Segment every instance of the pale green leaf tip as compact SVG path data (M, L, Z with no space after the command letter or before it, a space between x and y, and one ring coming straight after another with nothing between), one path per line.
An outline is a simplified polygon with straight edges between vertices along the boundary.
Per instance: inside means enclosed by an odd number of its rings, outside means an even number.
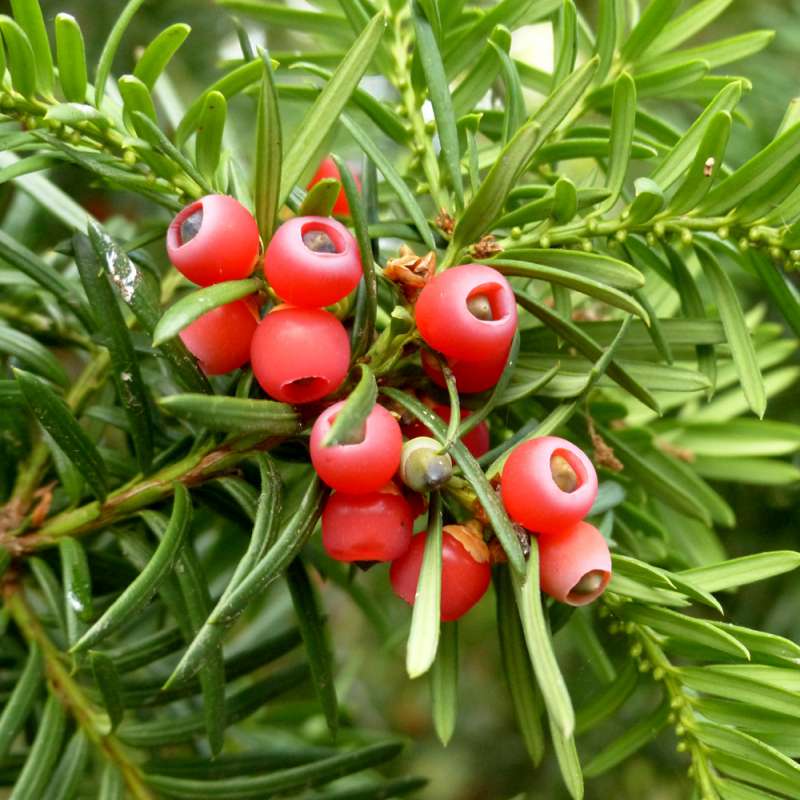
M411 680L421 677L429 671L433 663L433 659L427 659L418 663L415 661L407 661L406 668L408 676Z
M453 731L450 725L447 730L439 730L437 727L437 737L443 747L447 747L452 737Z

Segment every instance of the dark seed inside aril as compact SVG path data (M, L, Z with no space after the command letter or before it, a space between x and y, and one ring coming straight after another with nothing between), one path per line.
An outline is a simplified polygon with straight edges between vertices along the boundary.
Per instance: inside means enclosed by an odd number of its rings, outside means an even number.
M303 233L303 242L306 247L313 252L335 254L338 252L334 243L329 235L325 232L321 230L310 230Z
M203 211L201 207L189 215L181 222L180 229L180 237L182 245L187 243L193 239L199 233L203 220Z
M490 321L494 320L493 311L489 299L485 295L479 294L468 299L467 306L471 314L478 319L484 321Z

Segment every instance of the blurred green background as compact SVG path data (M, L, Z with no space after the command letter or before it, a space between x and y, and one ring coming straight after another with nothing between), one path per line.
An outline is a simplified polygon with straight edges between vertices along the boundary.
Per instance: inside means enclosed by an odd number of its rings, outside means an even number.
M387 590L386 567L376 567L365 576L365 583L382 604L397 634L393 647L386 648L345 594L328 584L322 589L333 632L341 695L357 726L399 732L414 741L401 770L430 777L431 783L421 796L433 800L503 800L525 793L525 797L558 800L565 795L550 751L540 769L533 770L517 732L501 671L492 594L461 623L461 670L459 722L455 737L445 750L434 737L429 712L429 690L425 679L412 683L405 677L403 648L409 613ZM751 79L754 87L741 106L750 120L736 124L728 154L737 162L770 141L788 103L797 93L797 43L800 39L800 0L735 0L728 12L703 35L714 39L757 28L773 28L777 35L769 50L735 66L735 72ZM235 30L228 17L206 0L155 0L146 4L129 30L115 64L116 75L130 70L134 62L133 43L146 43L170 22L185 21L193 27L192 37L168 70L178 94L186 100L217 76L221 60L239 56ZM800 549L800 488L774 491L760 487L719 487L738 514L739 528L721 535L731 556L766 549ZM606 777L587 782L587 800L676 800L692 796L685 758L675 752L675 738L668 732ZM748 588L724 601L731 621L800 639L800 582L793 574ZM95 60L102 40L118 16L123 3L110 0L42 0L47 19L64 10L76 16L84 30L89 58ZM558 637L562 660L578 704L593 694L595 681L592 665L581 658L563 635ZM76 172L70 172L71 180L80 177L81 185L69 187L75 194L109 213L132 213L129 199L92 190ZM286 31L266 33L256 25L249 25L253 41L281 51L310 44ZM643 712L652 709L655 700L644 691L628 702L614 727L621 732ZM770 407L770 418L800 420L798 397L786 396ZM522 31L521 48L548 48L549 31L540 26ZM240 117L242 133L251 135L252 98L240 97L231 106ZM581 753L588 756L608 741L609 726L580 740ZM675 121L688 122L699 112L695 107L670 105ZM304 733L311 738L323 736L322 718L307 725ZM592 18L596 0L586 0L579 5ZM618 664L627 656L608 642ZM8 12L8 3L0 1L0 11Z

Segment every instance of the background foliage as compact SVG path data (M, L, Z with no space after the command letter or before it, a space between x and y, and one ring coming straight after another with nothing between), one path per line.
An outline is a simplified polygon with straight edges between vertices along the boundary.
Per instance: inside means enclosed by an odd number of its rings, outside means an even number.
M177 460L178 469L145 498L152 509L139 517L122 510L123 522L85 540L92 585L87 582L82 551L70 544L43 549L12 568L2 620L3 638L0 690L7 703L0 721L0 753L12 746L7 731L23 731L0 768L0 777L8 785L18 782L17 796L68 796L69 776L79 776L82 796L120 797L120 775L128 775L128 787L146 784L134 765L125 773L128 757L135 765L147 751L149 772L172 777L232 778L241 773L258 774L335 755L326 724L338 717L324 688L319 705L310 686L325 686L325 643L314 621L319 614L301 569L296 568L248 608L226 650L226 676L223 680L218 649L211 648L198 682L178 683L165 693L159 690L186 644L202 625L215 599L222 593L236 560L245 552L261 487L272 486L268 462L248 461L239 475L206 482L207 470L225 469L226 463L202 461L203 447L214 441L191 417L185 425L145 405L138 416L125 415L112 385L95 387L96 373L74 380L88 347L109 346L118 376L127 371L118 364L140 365L145 382L159 397L176 392L175 383L154 367L149 336L159 312L137 309L131 351L124 339L103 339L120 321L102 318L101 299L112 284L92 281L98 253L110 267L109 248L120 258L107 236L138 253L138 269L165 272L160 237L169 214L151 203L153 187L134 175L137 169L163 176L167 209L177 206L219 175L197 174L201 161L191 146L176 153L159 141L152 149L111 141L114 158L105 163L86 161L80 137L40 139L15 140L25 113L17 102L3 128L3 150L44 160L27 164L35 173L47 166L49 179L103 220L105 231L96 228L92 240L71 239L73 225L86 233L83 213L65 197L52 195L52 187L3 163L0 307L0 348L6 359L0 389L3 452L0 487L5 498L20 487L16 463L26 458L29 496L46 478L60 481L54 495L43 493L53 512L78 508L77 517L66 517L65 530L81 530L81 525L97 525L79 514L107 489L131 479L153 450L158 465ZM655 306L665 321L662 332L679 367L670 367L662 340L648 338L643 326L635 321L618 351L608 351L591 405L571 407L571 397L581 395L591 364L560 348L561 342L550 333L534 331L531 319L523 339L523 360L513 382L520 394L557 363L562 367L558 377L531 397L494 411L492 429L496 442L529 420L554 412L557 422L577 411L563 430L587 442L584 410L606 425L626 412L628 422L647 426L628 433L605 431L627 469L617 475L605 472L603 527L628 555L675 572L728 557L797 548L798 416L795 382L798 376L796 351L797 311L790 289L766 291L763 278L773 274L775 260L793 281L793 235L782 224L794 222L797 211L772 222L759 272L718 241L688 234L685 224L666 229L663 237L672 249L673 261L655 240L641 239L642 247L581 231L576 243L592 240L594 248L638 266L647 276L646 290L630 295L631 286L610 284L626 297ZM800 694L796 646L783 641L709 625L693 628L686 618L722 619L705 604L713 602L701 590L725 589L726 580L712 577L682 586L669 583L642 565L628 564L629 585L617 585L619 598L631 593L647 608L682 602L673 590L700 601L671 629L669 620L621 615L621 620L580 612L555 636L556 650L579 714L578 750L587 775L610 769L586 782L586 797L689 797L699 783L701 796L743 797L800 796L798 771L787 758L800 754L797 724L792 715ZM568 797L550 742L542 765L534 771L514 717L522 699L508 695L496 632L495 600L487 600L459 626L459 724L446 750L440 748L432 722L428 681L408 681L403 656L409 611L387 595L384 576L369 571L352 584L312 545L304 557L314 581L317 567L328 579L320 593L333 649L340 733L337 747L355 746L368 767L386 760L397 748L365 750L392 732L414 739L414 745L385 771L386 779L370 773L365 781L402 780L396 791L417 789L412 775L425 775L432 782L418 794L432 798L505 798L529 790L532 797ZM797 118L793 105L783 123L785 109L795 91L790 64L800 21L799 4L766 2L757 4L736 4L697 36L692 46L769 27L778 34L767 50L756 52L766 40L742 51L747 59L711 65L716 74L739 74L753 81L735 114L724 162L732 171L774 141L776 128L791 129ZM132 18L113 63L115 76L129 73L135 66L134 47L151 41L165 26L181 21L192 25L191 38L168 67L169 82L159 80L156 100L162 126L171 135L181 116L174 98L186 103L242 58L236 31L223 9L206 4L165 3L147 4ZM322 12L334 15L335 24L317 25L301 14L281 18L277 3L222 2L245 20L253 44L265 44L279 64L274 78L281 89L281 115L286 143L314 97L308 77L286 69L296 48L323 70L335 69L352 34L343 14L360 7L358 3L317 3ZM597 159L570 161L561 136L561 148L521 183L553 183L562 172L574 186L614 186L615 174L625 179L622 204L605 208L602 219L616 219L621 207L633 198L634 178L649 175L668 153L671 142L659 141L659 126L639 118L633 147L619 147L624 156L622 171L608 160L609 114L600 113L580 122L585 129L570 132L579 156L595 147ZM665 681L650 679L662 645L676 665L728 664L709 678L744 703L717 708L705 693L709 718L757 736L766 746L714 729L691 728L688 737L678 710L659 706ZM348 112L379 146L372 149L393 154L390 163L414 176L406 183L417 192L423 215L432 220L438 208L428 200L431 173L443 175L438 196L451 211L456 211L446 153L431 167L432 151L421 149L410 163L408 141L390 143L406 113L391 104L387 115L374 107ZM796 612L800 591L792 573L718 595L726 610L725 621L800 641ZM98 455L79 441L87 483L81 486L70 463L54 448L54 472L35 462L37 430L29 425L30 411L18 411L23 396L34 410L59 414L48 387L71 391L91 438L102 443ZM81 661L77 673L55 651L79 640L148 561L160 540L172 552L158 548L162 566L177 566L160 586L158 602L115 613L121 623L140 610L136 624L120 627L113 638L96 642L97 654ZM498 151L495 143L538 107L550 88L549 76L516 68L521 85L516 84L514 64L499 57L495 66L497 105L506 115L485 113L480 144L486 149L482 164L488 167ZM760 413L759 382L754 363L740 371L749 354L747 337L736 340L715 321L723 306L719 279L699 280L700 294L692 307L694 279L704 266L689 254L697 243L708 247L734 282L755 346L755 362L760 367L769 399L768 423L756 423L741 390L743 385L752 407ZM696 62L678 59L673 90L650 97L638 86L640 107L684 130L722 86L697 71ZM754 227L750 222L768 213L796 188L797 144L791 141L776 179L754 200L748 196L764 172L762 163L744 186L741 198L752 218L740 211L730 224L721 222L708 229L714 237L722 226L734 229L725 241L736 243ZM122 3L41 3L49 27L57 11L73 12L83 28L91 80L108 33L120 17ZM249 91L230 102L226 146L242 155L246 168L240 182L247 184L254 142L257 93L269 91L258 68ZM434 226L414 230L407 203L397 203L397 192L382 182L380 191L381 222L396 225L384 228L383 262L396 246L395 236L411 242L422 253L421 236L441 235ZM580 709L591 708L614 671L622 675L618 688L644 664L638 689L614 716L589 730ZM573 293L571 302L602 348L609 348L621 315ZM207 759L221 741L219 705L224 680L228 681L228 716L233 722L239 708L254 711L275 693L281 700L265 705L249 722L229 728L224 756L213 767ZM74 726L77 717L84 732L119 722L123 705L128 709L115 737L121 749L111 757L112 770ZM149 115L146 94L133 87L125 98L129 115L113 126L131 126L142 140L154 135L134 109ZM305 480L292 451L279 454L281 474L289 492L283 508L291 509ZM537 2L530 4L530 19L555 18L558 38L569 25L571 4ZM50 281L53 271L65 272L70 288L59 301L35 289L35 266L42 264ZM335 135L319 143L319 152L331 148L360 164L362 151L340 125ZM716 379L719 396L708 406L699 395L712 368L706 352L693 352L696 344L715 347L719 363ZM170 480L190 473L202 484L192 489L193 522L180 489L174 505L162 502L172 491ZM59 700L44 701L39 658L61 677ZM683 672L669 692L712 692L699 673ZM545 28L516 34L525 53L545 47L550 32ZM553 207L545 209L546 228L524 229L540 247L550 227L565 227ZM760 790L703 780L702 770L714 775L713 763L730 777L754 783ZM623 79L616 119L611 120L610 137L624 144L625 114ZM554 50L561 79L572 71L568 35ZM176 370L197 389L202 381L179 351L172 354ZM413 118L415 142L430 141L436 129L427 108L428 125ZM597 4L619 9L635 3L578 4L592 29L596 27ZM647 401L653 394L670 413L661 421L629 393ZM315 168L315 159L309 151L293 176L299 181ZM256 524L265 545L274 533L265 510ZM447 113L433 103L440 139L447 140ZM414 93L424 82L419 65L410 74L410 104L417 102ZM795 564L789 555L771 561L764 573L779 572ZM556 311L568 316L571 301L558 291L553 295ZM464 53L469 59L490 50L483 37ZM167 277L162 299L188 288ZM40 522L35 504L21 526L33 531ZM386 85L370 77L365 85L378 96L388 92ZM292 421L274 409L274 434ZM69 714L62 712L63 686L74 687L81 695L67 695ZM468 118L460 129L461 146L469 145L463 131L473 129L478 120ZM679 13L697 4L657 3ZM579 35L580 65L592 50ZM637 74L648 73L647 58L659 60L645 50ZM153 667L147 667L155 652L173 655ZM538 300L551 299L549 287L530 292ZM750 565L732 584L757 576ZM79 321L94 316L88 327L95 341L87 344L87 331ZM293 601L300 610L300 632L294 626ZM598 313L618 322L611 324L591 321ZM26 754L37 765L36 774L24 767ZM119 160L123 150L139 152L135 159ZM679 296L671 291L665 273L678 283ZM528 748L536 754L535 733L529 730ZM567 622L556 613L550 617L554 628ZM437 4L421 3L423 19ZM694 761L694 774L689 776L686 748ZM636 459L645 453L656 473ZM696 474L708 479L713 492L691 475ZM156 652L140 642L154 636ZM658 253L662 261L647 261L647 251ZM750 650L750 665L741 655L742 644ZM314 487L304 500L311 505L317 498ZM271 496L264 491L260 505L266 510ZM314 682L306 682L310 654ZM610 105L611 88L597 108ZM233 388L221 382L214 385L219 393ZM628 501L619 507L623 486L628 492ZM385 311L391 311L391 297L383 295ZM501 30L495 39L502 47L507 40ZM31 338L15 338L9 326ZM47 737L35 738L36 728L49 732ZM238 754L260 752L257 761ZM560 186L569 201L571 189L563 182ZM76 271L71 262L73 252L82 268ZM691 161L687 159L676 177L681 178ZM728 197L716 198L724 213ZM696 457L690 463L681 459L688 451ZM667 636L663 641L651 635L654 629ZM26 373L11 374L11 366L22 367ZM160 421L155 428L147 421L148 414ZM637 184L641 196L653 187ZM710 318L700 324L695 318L702 312ZM704 201L693 197L687 211ZM629 152L643 157L628 164ZM468 171L465 177L467 198L471 188ZM653 84L664 89L666 75ZM39 254L32 267L27 253ZM524 667L522 683L532 684ZM731 349L741 369L730 363ZM208 786L193 790L206 797ZM602 282L610 273L592 274ZM690 317L694 320L670 321L671 317ZM649 449L653 435L660 447ZM607 699L599 708L613 710ZM17 80L25 80L26 70L20 70ZM728 5L706 1L705 7ZM298 651L303 638L307 653ZM266 661L281 659L276 668ZM8 725L12 714L19 725ZM353 772L360 763L344 767Z

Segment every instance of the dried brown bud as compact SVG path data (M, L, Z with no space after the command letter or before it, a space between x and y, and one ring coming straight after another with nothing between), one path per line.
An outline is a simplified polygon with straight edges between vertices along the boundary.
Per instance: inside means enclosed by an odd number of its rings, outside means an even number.
M437 227L448 237L452 236L455 225L455 221L452 215L451 215L442 207L434 220Z
M495 238L492 234L485 234L480 240L471 247L471 252L474 257L478 259L484 259L489 258L501 252L502 248L497 242Z
M384 270L384 276L399 286L410 304L415 302L420 292L432 277L435 271L436 263L436 254L432 251L422 256L418 256L406 245L401 245L398 258L389 259Z

